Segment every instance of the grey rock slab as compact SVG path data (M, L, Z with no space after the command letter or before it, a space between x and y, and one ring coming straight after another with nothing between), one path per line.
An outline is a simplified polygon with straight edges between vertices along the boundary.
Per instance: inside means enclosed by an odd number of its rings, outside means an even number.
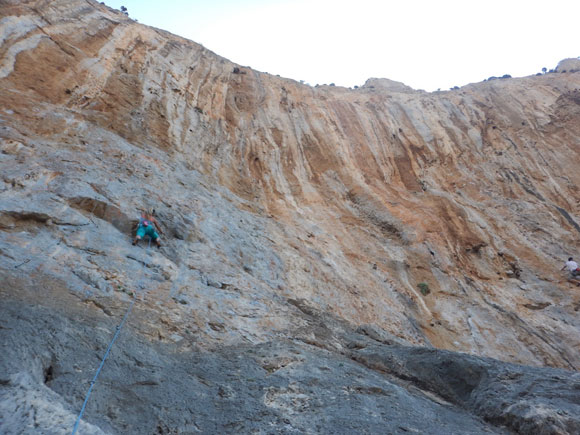
M4 379L5 385L0 390L0 408L1 432L5 435L31 435L40 433L47 434L63 434L70 433L77 417L74 412L63 405L61 396L53 391L42 382L34 378L27 372L14 373L9 379ZM83 421L79 426L79 434L101 435L106 433L96 426Z
M67 225L78 226L87 225L91 222L81 214L72 209L67 205L56 200L47 194L38 194L33 197L24 195L19 195L12 192L0 195L0 214L6 215L13 218L16 221L24 221L28 220L44 224L51 220L54 224L61 225Z
M404 388L376 371L333 352L282 339L258 345L219 346L207 351L194 347L185 352L180 344L193 338L185 335L178 343L150 341L136 332L130 317L104 366L87 406L84 419L94 433L185 433L190 432L213 433L414 433L456 434L507 433L504 429L489 424L460 408L434 401L424 394ZM35 413L34 428L42 433L68 433L72 428L72 418L80 409L91 380L122 316L105 316L89 309L65 289L47 288L50 298L44 302L32 304L24 298L30 291L22 288L22 279L8 279L1 294L0 319L0 351L3 356L0 362L1 418L13 429L28 427L30 418L22 412L9 412L16 407ZM34 398L41 394L45 399L39 404ZM24 382L27 393L18 394Z
M393 345L389 346L374 345L353 351L351 355L353 359L373 369L410 381L422 389L430 391L448 401L474 413L488 421L506 426L520 433L548 434L559 433L580 433L580 373L558 369L532 367L501 362L489 358L485 358L449 351Z

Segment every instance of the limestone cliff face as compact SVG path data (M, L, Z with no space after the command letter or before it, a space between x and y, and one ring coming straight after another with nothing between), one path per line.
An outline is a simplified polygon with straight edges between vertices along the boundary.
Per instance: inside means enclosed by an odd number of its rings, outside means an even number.
M63 214L84 210L76 219L103 219L101 234L119 230L109 241L123 247L129 226L115 224L115 213L132 220L144 205L154 205L166 220L190 219L174 224L184 240L196 232L197 242L173 247L172 233L167 239L176 256L168 259L185 294L196 294L195 286L188 287L187 273L197 269L195 259L204 249L222 258L241 280L258 281L270 292L287 297L303 298L356 324L372 323L413 342L486 355L519 362L578 368L580 338L575 308L580 296L558 272L563 260L577 251L580 228L576 216L578 209L580 122L580 75L566 73L470 85L456 91L434 93L412 92L393 81L372 79L360 89L302 86L295 82L239 67L194 43L136 23L95 3L19 2L3 7L2 38L3 203L18 203L18 209L41 208L35 197L57 197ZM222 197L198 198L187 186ZM417 287L424 281L432 292L424 297ZM246 291L251 285L233 280L231 285ZM228 207L247 220L234 218L224 206L224 196ZM4 206L4 220L16 212ZM59 218L44 210L56 225ZM110 273L97 267L96 274Z
M7 280L2 296L66 311L61 292L79 295L78 306L69 312L117 317L135 292L141 297L134 316L134 332L149 340L178 344L181 351L218 346L265 343L282 336L342 352L344 343L313 327L303 316L310 310L333 316L354 327L375 328L404 343L465 352L512 362L577 370L580 366L580 293L559 271L565 259L578 253L580 182L580 72L567 72L479 83L448 92L425 93L388 80L372 79L358 90L323 86L314 88L237 65L188 40L137 23L95 1L2 1L0 9L0 242L0 267ZM165 245L160 251L130 246L131 227L142 208L155 207L165 230Z

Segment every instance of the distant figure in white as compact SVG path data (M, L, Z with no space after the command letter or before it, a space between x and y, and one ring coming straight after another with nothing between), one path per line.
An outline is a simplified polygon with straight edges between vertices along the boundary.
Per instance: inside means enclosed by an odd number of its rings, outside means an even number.
M580 285L580 281L576 278L580 276L580 269L578 265L573 259L572 257L569 257L568 260L562 268L561 270L563 270L567 269L569 273L569 280L574 282L578 285Z

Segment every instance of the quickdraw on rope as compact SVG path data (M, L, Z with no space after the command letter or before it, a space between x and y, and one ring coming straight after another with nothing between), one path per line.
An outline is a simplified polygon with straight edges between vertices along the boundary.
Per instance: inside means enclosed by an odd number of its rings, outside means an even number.
M131 311L136 300L136 291L133 295L133 298L120 324L116 327L116 331L107 349L95 374L91 382L83 404L80 412L76 420L72 433L72 435L76 435L81 420L90 396L94 386L100 373L111 350L113 345L118 337L123 326ZM151 243L151 238L149 238L149 243L147 248L147 252L149 250ZM143 277L144 272L146 263L143 263L143 271L141 277Z

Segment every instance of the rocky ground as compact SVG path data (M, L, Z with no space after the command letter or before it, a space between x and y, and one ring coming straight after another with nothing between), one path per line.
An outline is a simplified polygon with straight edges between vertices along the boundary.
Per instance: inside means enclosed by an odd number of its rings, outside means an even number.
M453 352L403 345L385 333L368 326L353 330L344 322L319 312L303 301L290 300L308 327L289 336L258 344L220 345L210 350L199 347L194 333L175 341L153 340L141 334L132 320L114 348L87 408L79 433L431 433L436 434L523 433L576 433L580 428L580 374L563 370L525 367ZM69 433L78 410L125 306L110 306L108 316L92 312L89 302L71 293L65 283L47 279L44 288L34 290L36 277L22 276L8 280L2 294L2 352L0 409L3 433ZM136 319L146 314L142 305L136 305Z
M578 248L580 112L580 75L572 58L555 74L478 83L448 92L424 93L384 79L372 79L357 90L323 86L314 88L234 64L192 42L137 23L96 1L7 1L0 4L0 347L0 422L2 433L70 433L93 375L116 329L134 299L133 308L90 399L80 433L504 433L574 433L579 431L580 291L557 271ZM162 249L129 244L141 209L155 207L164 232Z

